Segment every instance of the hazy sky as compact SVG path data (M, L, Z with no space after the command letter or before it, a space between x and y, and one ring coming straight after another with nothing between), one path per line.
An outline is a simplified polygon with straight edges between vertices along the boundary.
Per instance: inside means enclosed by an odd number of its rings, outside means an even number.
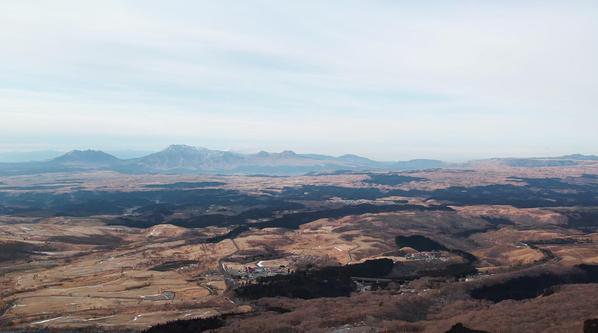
M0 2L0 151L16 150L89 148L153 150L175 143L241 151L293 149L297 151L336 154L355 153L378 159L392 160L425 157L453 160L493 156L554 155L577 152L598 154L598 1L265 1L111 1L47 1L7 0Z

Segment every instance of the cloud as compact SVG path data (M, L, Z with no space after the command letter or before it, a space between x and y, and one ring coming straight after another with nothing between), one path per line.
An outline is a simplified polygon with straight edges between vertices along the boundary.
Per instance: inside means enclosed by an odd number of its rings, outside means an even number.
M18 142L35 140L68 146L69 138L77 137L78 144L127 148L124 145L155 149L157 146L184 139L216 148L242 146L243 149L301 149L315 152L338 153L353 152L384 159L426 157L465 158L491 155L591 152L598 138L594 125L598 120L598 6L588 1L573 1L565 5L554 1L432 2L375 1L370 3L337 1L281 4L274 1L230 2L160 1L103 1L97 4L55 0L52 4L34 1L7 2L0 5L0 42L4 46L0 57L1 146L18 148ZM128 137L117 147L115 137Z

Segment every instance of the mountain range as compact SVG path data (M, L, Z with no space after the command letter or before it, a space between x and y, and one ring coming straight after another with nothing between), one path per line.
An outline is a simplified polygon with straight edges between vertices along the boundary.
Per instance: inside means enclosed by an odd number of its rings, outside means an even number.
M451 167L469 167L481 164L498 163L514 167L537 167L573 165L586 160L598 161L598 156L578 154L552 158L529 158L493 159L474 161L462 164L452 164L437 160L426 159L392 162L382 162L355 155L332 156L315 154L298 154L292 151L285 151L278 153L261 152L253 154L247 154L181 145L172 145L163 150L137 158L121 159L100 150L75 150L54 158L43 161L12 163L0 163L0 175L18 175L54 172L70 172L100 170L107 170L128 173L184 173L293 175L300 174L345 171L402 171Z
M92 170L109 170L130 173L196 173L219 174L257 174L282 175L303 174L313 172L332 172L340 170L360 171L367 170L407 170L444 167L445 163L437 160L417 160L397 162L379 162L355 155L332 156L315 154L298 154L292 151L285 151L278 153L271 153L263 151L253 154L247 154L181 145L171 145L164 150L141 157L128 159L120 159L103 151L93 150L75 150L49 160L43 161L12 163L0 163L0 175L8 175L31 174L49 172L70 172Z

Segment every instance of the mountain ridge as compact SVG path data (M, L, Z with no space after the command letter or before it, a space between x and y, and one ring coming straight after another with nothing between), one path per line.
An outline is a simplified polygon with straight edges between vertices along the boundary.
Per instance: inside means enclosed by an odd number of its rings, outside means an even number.
M51 160L50 159L50 163L81 165L89 164L94 165L112 165L120 163L122 161L116 157L100 150L95 150L89 149L87 150L73 150L66 153Z
M204 148L180 144L173 144L160 151L134 158L122 159L100 150L73 150L62 155L46 161L11 163L0 163L0 175L14 175L53 172L70 172L94 170L104 170L128 173L195 173L218 174L259 174L288 175L326 173L342 170L349 171L406 171L445 168L467 168L483 166L532 167L561 167L572 166L585 161L598 161L598 156L592 155L573 154L556 157L532 158L495 158L469 161L464 163L449 163L433 159L416 159L405 161L378 161L353 154L334 156L319 154L305 154L287 150L280 152L269 152L263 151L248 154Z

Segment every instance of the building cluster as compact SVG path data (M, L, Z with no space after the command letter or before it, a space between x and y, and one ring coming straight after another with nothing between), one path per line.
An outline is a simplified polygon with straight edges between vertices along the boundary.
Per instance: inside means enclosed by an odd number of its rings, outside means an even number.
M253 281L261 277L266 277L276 275L289 274L291 269L283 265L282 265L278 267L252 266L246 266L241 270L233 270L230 272L233 277L242 281Z
M435 262L445 262L449 260L449 258L445 256L442 252L436 251L431 251L429 252L418 252L406 254L405 257L408 260L418 261Z

